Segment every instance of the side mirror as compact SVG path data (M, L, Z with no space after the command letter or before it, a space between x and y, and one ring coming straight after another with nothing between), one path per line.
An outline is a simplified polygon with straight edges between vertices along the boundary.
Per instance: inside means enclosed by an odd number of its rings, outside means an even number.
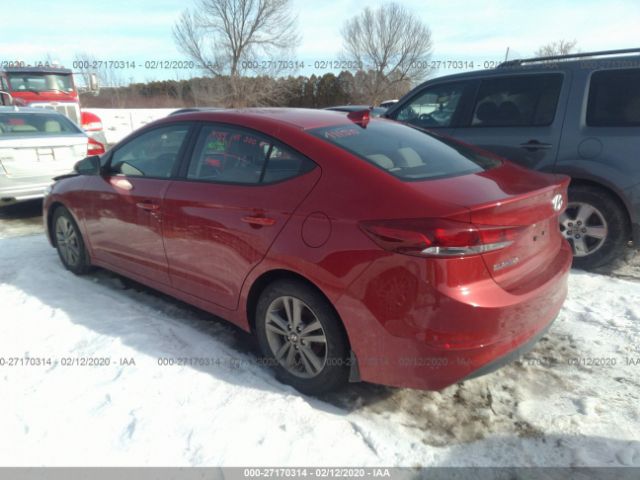
M98 93L99 89L99 84L97 75L95 73L91 73L89 77L89 87L90 91Z
M13 105L13 98L10 93L0 90L0 104L5 105Z
M95 155L87 157L80 161L76 163L74 167L74 171L80 175L99 175L101 172L101 165L100 156Z

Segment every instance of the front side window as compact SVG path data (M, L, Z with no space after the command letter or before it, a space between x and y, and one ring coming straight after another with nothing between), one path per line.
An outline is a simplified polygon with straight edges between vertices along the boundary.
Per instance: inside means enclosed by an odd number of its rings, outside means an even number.
M450 127L455 126L455 120L461 104L461 100L464 93L469 84L468 82L455 82L428 87L410 101L396 113L395 119L404 122L423 128L427 128Z
M591 80L587 112L587 126L640 126L640 69L626 69L622 70L603 71L594 73Z
M113 173L131 176L138 176L160 178L170 178L179 156L180 151L189 129L189 125L174 125L155 129L138 136L116 150L111 159L111 168Z
M492 78L483 80L479 89L470 126L479 127L546 126L551 124L554 118L563 78L561 74L541 75L534 75Z
M68 119L61 115L53 113L42 113L4 112L0 114L0 138L5 138L11 136L52 136L68 134L76 134L82 131Z
M187 179L226 183L249 184L270 183L291 178L307 171L314 166L312 162L289 148L253 131L218 125L205 125L201 131L187 172Z
M480 172L498 166L501 162L451 140L436 137L425 131L395 122L374 119L364 128L357 125L340 125L309 130L310 133L351 153L403 180L420 180L442 178Z

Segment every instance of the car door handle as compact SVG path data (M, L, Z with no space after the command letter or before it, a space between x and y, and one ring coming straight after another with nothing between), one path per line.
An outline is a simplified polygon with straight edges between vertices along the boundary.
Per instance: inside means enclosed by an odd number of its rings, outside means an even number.
M136 204L137 207L142 209L146 211L151 211L153 212L158 210L159 209L159 205L158 204L151 201L141 201Z
M242 221L251 225L256 226L271 226L275 224L276 220L272 218L261 216L246 216L241 218Z
M552 145L547 143L543 143L537 140L533 139L525 143L520 144L521 147L527 150L531 151L535 151L541 149L548 149L552 147Z

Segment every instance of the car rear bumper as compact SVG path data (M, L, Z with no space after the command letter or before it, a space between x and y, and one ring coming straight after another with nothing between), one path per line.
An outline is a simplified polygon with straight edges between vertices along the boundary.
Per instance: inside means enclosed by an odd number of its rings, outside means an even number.
M404 267L382 268L373 277L389 276L383 284L387 286L400 285L405 294L385 312L371 310L371 297L367 292L371 287L371 276L363 275L337 303L336 308L346 324L360 379L381 384L431 390L439 390L457 382L493 371L533 346L535 342L549 327L558 314L567 294L567 281L572 259L570 246L564 241L549 270L553 272L544 284L523 294L514 294L507 292L490 279L463 286L443 286L443 282L435 281L429 267L421 270L416 260L408 260Z
M464 380L472 379L489 374L516 360L531 351L539 340L548 332L555 318L549 323L549 324L523 344L505 355L492 361L468 375Z
M6 206L17 202L40 198L44 196L46 190L53 182L52 177L40 177L32 179L20 179L0 178L0 206Z

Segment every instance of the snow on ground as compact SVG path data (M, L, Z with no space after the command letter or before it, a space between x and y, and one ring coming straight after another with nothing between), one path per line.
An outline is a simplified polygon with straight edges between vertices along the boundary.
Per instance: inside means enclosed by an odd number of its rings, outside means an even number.
M107 143L111 145L116 143L133 131L151 122L164 117L177 109L171 108L158 108L138 109L124 108L120 109L116 108L89 108L88 111L97 115L102 121Z
M619 278L632 279L636 279L640 280L640 251L629 247L624 259L619 262L612 268L607 269L607 268L602 269L601 273L609 274Z
M276 381L269 370L256 364L256 348L250 337L223 321L138 285L128 288L116 276L100 270L81 278L64 271L55 253L41 234L0 240L0 368L0 465L224 465L228 466L373 465L433 466L490 465L513 466L640 465L640 350L637 341L640 325L640 286L638 282L579 272L571 274L569 297L556 323L528 356L494 373L434 393L364 384L350 385L345 391L319 399L305 397ZM171 357L210 359L211 365L160 366L157 359ZM62 365L83 358L109 358L109 366ZM52 358L52 364L25 365L25 357L35 364Z

